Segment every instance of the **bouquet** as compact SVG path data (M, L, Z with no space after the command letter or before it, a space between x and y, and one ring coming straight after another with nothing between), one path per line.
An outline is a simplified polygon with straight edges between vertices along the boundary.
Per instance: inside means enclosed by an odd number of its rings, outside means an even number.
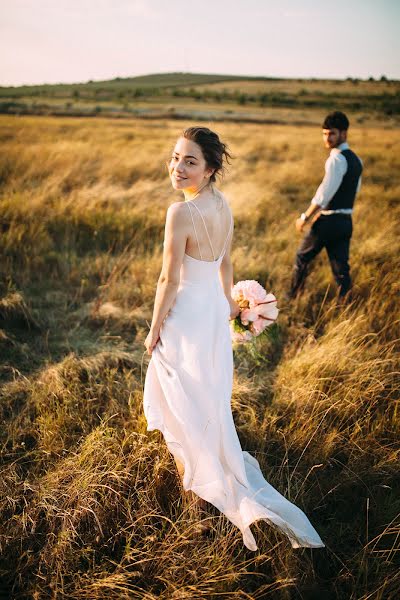
M247 342L261 334L267 327L276 321L278 314L277 301L275 296L271 293L267 293L265 289L255 280L247 280L236 283L231 292L232 297L239 305L241 309L240 313L235 319L231 321L231 336L233 342Z

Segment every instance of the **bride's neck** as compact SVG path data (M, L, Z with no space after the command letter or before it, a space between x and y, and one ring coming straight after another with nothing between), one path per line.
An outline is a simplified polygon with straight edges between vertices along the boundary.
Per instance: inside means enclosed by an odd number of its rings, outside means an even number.
M200 186L197 190L185 191L184 189L184 193L185 201L189 201L193 200L199 196L203 190L211 190L213 193L213 187L212 183L208 182L202 186Z

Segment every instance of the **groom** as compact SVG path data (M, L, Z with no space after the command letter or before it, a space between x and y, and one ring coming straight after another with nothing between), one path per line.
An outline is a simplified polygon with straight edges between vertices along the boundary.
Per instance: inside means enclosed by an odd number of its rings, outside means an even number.
M338 287L339 297L343 299L351 287L349 260L349 249L352 232L352 214L355 197L361 186L362 163L358 156L350 149L347 140L347 133L349 126L349 121L345 114L337 110L328 115L322 125L324 146L331 150L325 165L325 175L313 198L309 207L296 221L296 228L298 232L302 232L306 223L311 220L311 227L303 239L297 252L289 297L294 298L302 290L308 272L308 268L311 262L325 246L332 270Z

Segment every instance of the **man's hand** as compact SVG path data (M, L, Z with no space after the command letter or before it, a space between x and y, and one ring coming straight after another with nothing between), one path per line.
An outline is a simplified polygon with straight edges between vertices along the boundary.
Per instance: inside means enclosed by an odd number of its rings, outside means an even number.
M298 218L295 223L296 229L299 233L302 233L304 229L305 223L306 223L303 219L299 218Z

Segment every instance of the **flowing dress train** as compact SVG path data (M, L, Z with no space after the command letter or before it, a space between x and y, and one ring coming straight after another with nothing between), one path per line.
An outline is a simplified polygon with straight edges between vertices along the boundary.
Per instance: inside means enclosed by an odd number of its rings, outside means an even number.
M190 213L197 242L198 238L192 211L194 206L202 218L214 259L210 261L195 258L185 253L180 273L180 281L175 302L164 321L160 333L160 338L154 350L147 370L144 392L144 410L149 430L160 430L171 453L184 467L183 486L216 507L242 531L244 545L251 550L256 550L257 546L250 528L251 523L259 519L265 519L287 535L293 547L323 547L323 543L303 511L285 498L263 478L258 461L241 447L231 412L231 399L233 376L233 356L229 325L230 307L222 288L218 274L233 225L232 215L229 231L220 256L216 259L204 219L198 207L191 201L186 201Z

